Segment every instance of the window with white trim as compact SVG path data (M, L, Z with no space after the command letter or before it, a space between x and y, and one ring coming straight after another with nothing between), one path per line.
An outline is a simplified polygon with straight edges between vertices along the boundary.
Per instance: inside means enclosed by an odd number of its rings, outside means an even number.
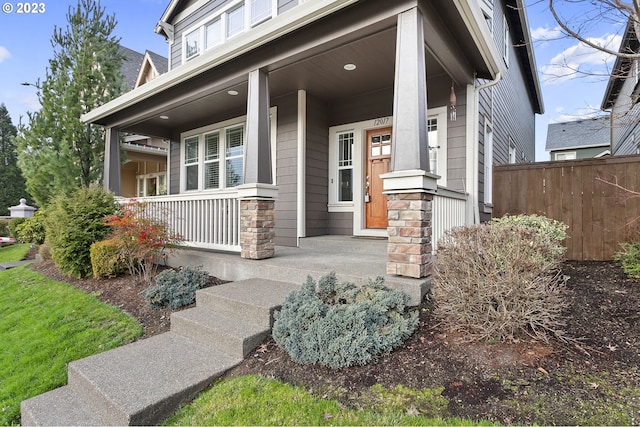
M509 65L509 51L511 43L510 33L509 26L506 15L503 15L503 33L502 54L504 61L507 66Z
M184 32L182 37L183 47L183 63L200 55L205 51L219 45L257 25L275 17L278 10L278 0L237 0L231 2L217 13L198 23Z
M555 160L561 161L562 160L572 160L576 159L576 153L577 152L573 151L572 152L568 152L556 153L555 156Z
M354 138L354 132L351 131L338 133L338 202L353 202L353 160Z
M166 172L161 172L159 173L153 173L141 175L138 175L138 184L137 193L138 197L154 196L167 195L167 176Z
M509 163L514 164L512 163L516 163L517 159L517 151L515 143L511 137L509 137L509 155L508 153L509 159Z
M447 134L446 127L447 122L446 107L431 109L428 114L427 125L427 136L428 142L429 164L430 172L439 176L438 183L440 185L446 186L447 182Z

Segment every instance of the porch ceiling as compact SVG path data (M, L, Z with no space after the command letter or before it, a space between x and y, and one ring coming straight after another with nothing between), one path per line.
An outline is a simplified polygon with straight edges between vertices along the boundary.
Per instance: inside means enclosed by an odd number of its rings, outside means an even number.
M392 27L328 50L316 54L290 64L275 64L268 68L270 95L272 99L303 89L326 102L394 86L396 29ZM234 116L246 114L247 87L246 74L241 77L230 78L227 84L210 89L204 88L193 91L189 97L169 103L166 108L157 109L162 102L158 102L152 114L123 123L121 130L169 138L174 130L181 131L211 122L211 118L218 117L222 120ZM427 49L427 73L429 79L434 79L447 73L434 57ZM348 71L343 67L347 64L355 64L356 70ZM230 95L229 91L235 91L238 95Z

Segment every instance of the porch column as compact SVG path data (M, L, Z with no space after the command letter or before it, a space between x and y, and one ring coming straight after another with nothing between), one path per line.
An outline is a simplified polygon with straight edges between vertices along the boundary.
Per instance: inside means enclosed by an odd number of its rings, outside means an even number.
M429 165L427 131L427 95L425 45L423 17L418 8L413 8L398 15L395 73L392 158L391 163L391 172L382 175L384 192L388 198L388 239L387 274L420 278L428 276L431 272L432 256L432 206L433 196L437 190L437 176L429 173Z
M275 252L273 240L275 224L274 219L274 203L277 196L277 188L273 185L271 163L270 118L269 113L270 103L269 96L268 77L266 73L261 70L255 70L249 73L248 84L246 139L244 150L244 184L238 187L238 197L240 201L240 235L241 257L251 259L263 259L272 257Z
M107 191L111 191L114 195L119 196L121 195L121 172L119 130L113 127L108 127L105 131L105 146L104 159L103 182L103 188Z

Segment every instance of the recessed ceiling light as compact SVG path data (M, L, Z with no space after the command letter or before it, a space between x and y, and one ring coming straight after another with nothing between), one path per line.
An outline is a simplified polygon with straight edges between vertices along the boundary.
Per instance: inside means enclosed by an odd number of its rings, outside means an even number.
M238 91L234 90L229 90L227 93L232 96L236 96L240 93Z
M162 115L158 117L163 120L168 120L169 118L170 117L166 115Z
M349 64L345 64L343 68L348 71L352 71L356 69L357 68L355 64L351 63L347 63Z

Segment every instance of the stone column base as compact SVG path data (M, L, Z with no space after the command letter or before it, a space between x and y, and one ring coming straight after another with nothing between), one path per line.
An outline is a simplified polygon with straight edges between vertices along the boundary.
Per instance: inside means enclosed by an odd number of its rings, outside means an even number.
M432 272L432 208L433 194L425 192L405 192L401 193L388 193L388 245L387 274L419 278L427 277Z
M275 233L274 230L275 223L274 218L274 199L252 198L240 199L240 233L241 257L248 259L266 259L274 256L275 252L275 247L273 241Z

